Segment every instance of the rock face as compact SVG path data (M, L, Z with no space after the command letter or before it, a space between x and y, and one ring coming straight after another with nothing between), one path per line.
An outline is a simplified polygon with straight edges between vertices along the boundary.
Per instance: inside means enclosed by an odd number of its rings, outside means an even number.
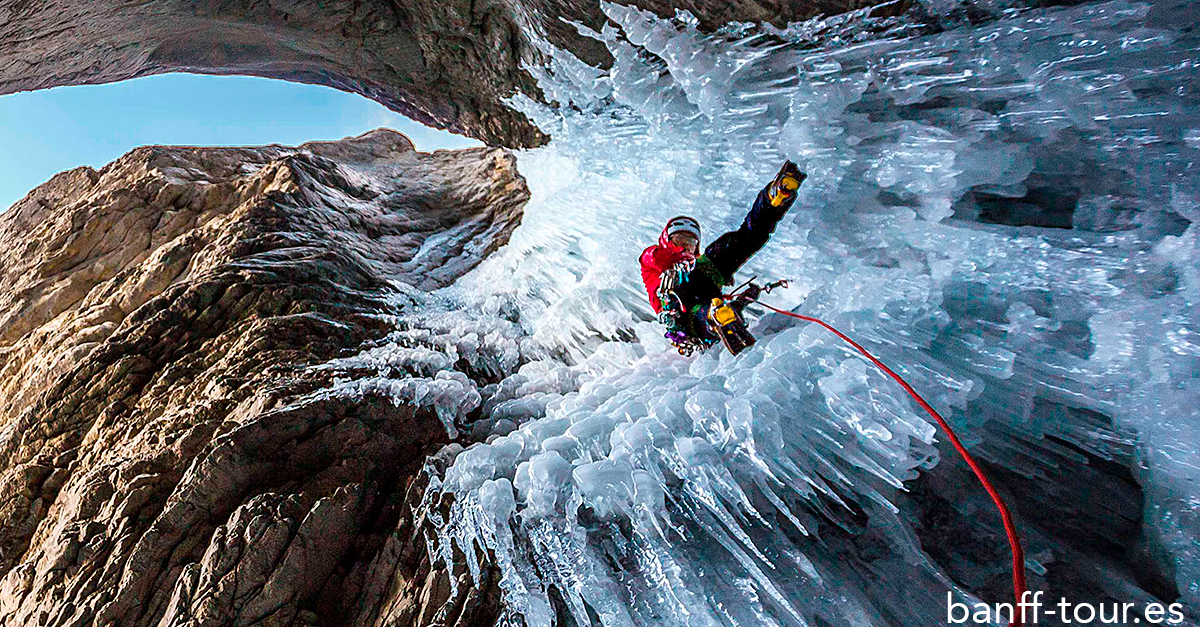
M423 493L421 467L449 438L433 410L366 391L352 396L333 394L334 372L314 367L378 339L394 328L385 316L404 312L403 290L435 288L451 281L505 241L518 223L529 193L510 155L498 148L421 154L399 133L377 131L358 138L291 148L140 148L98 171L83 167L58 175L0 216L0 549L0 625L142 625L427 624L437 615L444 624L469 624L487 610L486 590L450 597L445 572L429 570L415 507Z
M605 63L609 56L602 45L580 36L564 19L598 27L604 19L595 0L411 1L378 0L206 2L155 0L150 2L49 0L45 2L16 1L0 4L0 94L65 85L112 82L140 76L175 71L217 74L244 74L326 85L361 94L421 122L475 137L490 144L523 147L541 144L546 137L521 115L504 105L500 99L519 90L534 96L536 89L520 64L536 58L528 33L543 32L552 43L573 51L592 64ZM634 4L672 16L676 7L692 10L707 26L716 27L730 20L769 20L780 24L822 12L833 13L863 5L857 0L816 0L803 2L691 0L681 4L660 0L640 0Z

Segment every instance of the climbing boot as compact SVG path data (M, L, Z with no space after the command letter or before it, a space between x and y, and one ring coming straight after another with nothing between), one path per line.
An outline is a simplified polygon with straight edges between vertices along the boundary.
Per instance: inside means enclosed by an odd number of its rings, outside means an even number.
M753 345L756 340L749 332L741 315L737 310L722 298L713 298L708 311L708 320L711 330L717 334L721 342L732 354L737 355L743 350Z
M798 188L807 177L792 161L785 161L781 169L770 185L768 193L770 204L774 207L778 207L790 202L795 198Z

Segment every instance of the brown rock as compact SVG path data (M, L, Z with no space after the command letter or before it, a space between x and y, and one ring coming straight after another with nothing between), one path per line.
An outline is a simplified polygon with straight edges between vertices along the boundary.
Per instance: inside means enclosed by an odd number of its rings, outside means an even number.
M597 28L605 22L597 0L418 0L402 3L386 0L199 2L156 0L148 2L48 0L8 2L0 6L0 94L64 85L102 83L173 71L252 75L330 86L363 95L420 122L474 137L496 146L525 147L541 144L547 138L524 117L500 101L518 91L537 97L535 84L521 65L538 59L528 35L535 30L544 32L551 43L571 51L592 64L605 65L611 60L602 44L578 35L566 19ZM781 0L638 0L632 3L666 17L679 8L693 11L705 28L713 29L729 21L770 21L779 25L821 13L837 13L865 5L858 0L813 0L792 3Z
M0 625L162 625L371 624L353 600L370 598L369 616L417 597L414 581L431 576L410 501L425 458L449 439L431 407L396 402L384 392L335 393L337 371L315 367L384 337L393 327L378 315L402 313L399 283L429 290L451 282L504 242L518 223L528 192L511 155L498 148L421 154L399 133L378 131L356 138L292 148L139 148L96 172L84 167L57 176L0 216L0 496Z

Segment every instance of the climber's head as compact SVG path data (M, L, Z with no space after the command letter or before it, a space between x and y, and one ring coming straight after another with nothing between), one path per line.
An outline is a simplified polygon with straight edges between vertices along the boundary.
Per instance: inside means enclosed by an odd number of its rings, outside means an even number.
M701 231L699 222L688 216L679 216L670 220L664 228L659 240L660 245L665 246L669 243L684 250L693 255L698 255Z

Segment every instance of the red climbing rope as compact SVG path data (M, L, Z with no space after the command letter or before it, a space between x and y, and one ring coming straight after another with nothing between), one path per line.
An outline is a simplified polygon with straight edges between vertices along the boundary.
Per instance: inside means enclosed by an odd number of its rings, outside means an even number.
M918 404L932 416L946 434L949 440L970 467L993 501L1001 516L1012 554L1012 567L1013 589L1017 604L1013 606L1014 621L1010 626L1022 627L1023 623L1023 615L1020 604L1026 592L1026 587L1023 552L1013 520L1008 507L975 460L964 447L943 417L924 400L906 381L859 344L832 326L817 318L782 310L753 299L757 303L775 312L822 326L855 348L880 369L901 385Z

